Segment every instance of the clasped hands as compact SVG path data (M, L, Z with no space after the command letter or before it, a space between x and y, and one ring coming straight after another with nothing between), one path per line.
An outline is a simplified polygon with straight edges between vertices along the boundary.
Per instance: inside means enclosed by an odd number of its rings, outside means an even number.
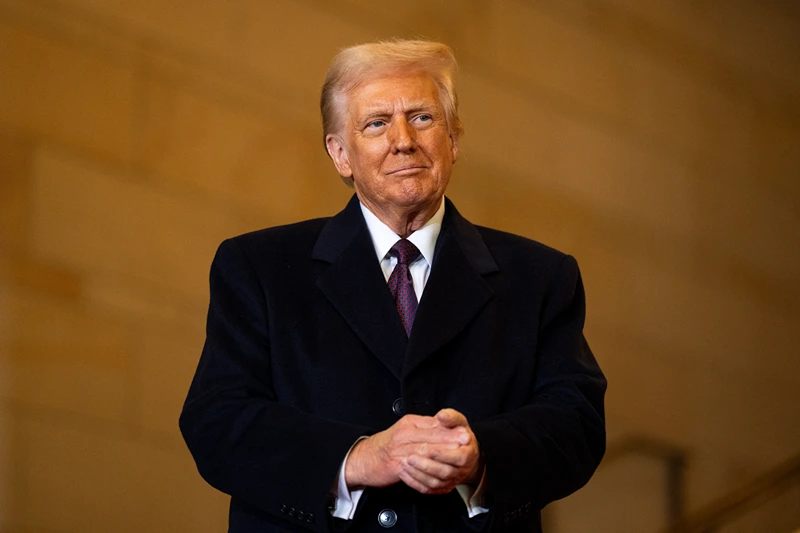
M351 452L345 466L345 479L349 487L367 486L384 487L401 481L422 494L447 494L460 484L478 485L483 472L483 464L477 441L464 415L453 409L443 409L434 416L405 415L392 426L357 443Z

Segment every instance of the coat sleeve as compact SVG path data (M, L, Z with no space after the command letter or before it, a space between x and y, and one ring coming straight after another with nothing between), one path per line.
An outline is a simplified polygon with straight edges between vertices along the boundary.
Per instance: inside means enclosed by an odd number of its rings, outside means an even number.
M264 512L272 520L319 531L329 531L331 518L326 505L344 455L359 436L370 433L368 428L345 424L306 413L278 401L272 385L267 300L254 268L236 240L226 240L219 248L212 264L210 276L210 302L208 314L206 342L180 418L180 429L202 476L212 486Z
M471 424L485 459L487 480L486 503L494 516L494 524L502 525L512 523L531 512L536 512L550 502L565 497L583 486L595 471L605 451L604 397L606 381L584 338L585 298L577 262L570 256L564 256L547 287L537 335L535 379L526 406L513 411Z

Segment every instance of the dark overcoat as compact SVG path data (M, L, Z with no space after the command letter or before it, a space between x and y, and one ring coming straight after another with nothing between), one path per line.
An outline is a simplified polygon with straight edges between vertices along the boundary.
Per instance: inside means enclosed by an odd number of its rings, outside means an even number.
M603 400L606 382L583 337L584 291L575 259L527 238L469 224L447 199L445 218L436 246L431 273L419 306L411 336L407 338L382 273L356 196L339 215L254 232L224 241L211 266L207 340L180 419L180 427L202 476L213 486L231 496L230 531L236 533L307 531L384 532L377 515L387 509L396 515L395 532L541 531L539 509L583 486L597 467L605 448ZM331 491L344 455L358 437L388 428L404 413L430 415L447 406L465 414L480 444L487 471L486 514L470 519L456 491L444 496L424 496L401 484L383 489L366 489L352 522L330 517Z

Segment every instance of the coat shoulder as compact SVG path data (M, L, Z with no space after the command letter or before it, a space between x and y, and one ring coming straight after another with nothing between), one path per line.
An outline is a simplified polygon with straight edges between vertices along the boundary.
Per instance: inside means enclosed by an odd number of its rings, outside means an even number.
M482 226L475 226L487 246L496 260L511 259L519 261L527 259L546 264L558 264L566 258L568 254L535 240L508 232Z
M227 239L234 242L248 255L268 253L283 256L289 254L293 255L299 253L306 255L310 254L322 229L331 217L322 217L289 224L270 227L246 233Z

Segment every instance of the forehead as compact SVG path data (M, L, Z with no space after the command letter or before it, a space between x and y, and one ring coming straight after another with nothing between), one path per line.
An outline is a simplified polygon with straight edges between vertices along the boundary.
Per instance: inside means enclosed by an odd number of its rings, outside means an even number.
M354 88L348 95L348 107L351 113L361 114L373 111L395 111L399 109L422 107L438 110L440 108L438 87L432 76L424 72L414 71L413 72L391 73L382 76L369 79Z

